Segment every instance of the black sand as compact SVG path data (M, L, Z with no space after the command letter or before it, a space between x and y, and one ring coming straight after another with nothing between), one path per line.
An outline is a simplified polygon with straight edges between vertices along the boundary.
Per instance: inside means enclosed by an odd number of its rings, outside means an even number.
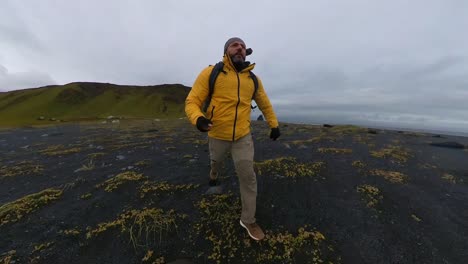
M269 141L267 125L262 122L253 122L258 178L258 198L257 221L267 232L267 239L259 243L250 240L238 223L240 202L237 179L231 161L227 159L225 175L220 179L223 195L207 195L209 163L205 134L200 133L185 120L165 122L128 121L118 124L71 124L38 128L0 130L0 263L256 263L451 263L466 263L468 256L468 149L439 147L430 143L456 142L467 147L468 138L451 136L435 137L429 134L404 133L343 127L324 128L316 126L287 124L281 127L282 135L277 142ZM28 200L23 197L36 193Z

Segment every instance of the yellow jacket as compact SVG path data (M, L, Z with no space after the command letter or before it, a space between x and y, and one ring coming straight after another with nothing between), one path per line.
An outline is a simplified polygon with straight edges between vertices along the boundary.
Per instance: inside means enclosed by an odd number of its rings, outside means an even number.
M185 111L190 122L195 126L197 120L200 116L204 116L212 121L213 125L211 129L208 133L210 137L223 140L234 141L250 133L251 105L252 96L255 88L254 83L249 74L249 71L254 69L255 64L251 64L240 72L236 71L229 57L225 55L223 59L224 65L223 71L227 73L221 72L216 81L211 101L208 107L206 115L201 110L203 104L207 98L209 93L209 80L210 74L214 66L210 66L204 69L199 75L195 81L192 88L185 101ZM266 118L268 125L272 128L278 127L278 122L272 106L265 91L260 78L258 78L258 88L253 99Z

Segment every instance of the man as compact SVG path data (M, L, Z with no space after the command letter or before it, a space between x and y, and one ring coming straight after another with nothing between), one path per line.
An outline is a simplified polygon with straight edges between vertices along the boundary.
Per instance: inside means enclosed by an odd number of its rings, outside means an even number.
M201 107L209 96L209 78L214 66L206 67L199 75L186 99L185 110L190 122L203 132L208 132L209 147L211 163L210 180L210 185L216 185L219 171L226 153L230 150L234 162L236 173L239 178L242 208L240 225L246 229L251 238L255 240L260 240L264 238L264 233L255 220L256 206L257 186L256 175L253 167L254 149L250 128L251 100L255 100L257 105L264 115L271 129L270 138L276 140L280 135L277 119L260 79L258 79L258 87L255 91L255 85L250 73L256 65L244 60L253 51L247 48L242 39L236 37L228 39L224 46L223 67L216 80L211 98L206 113L202 112Z

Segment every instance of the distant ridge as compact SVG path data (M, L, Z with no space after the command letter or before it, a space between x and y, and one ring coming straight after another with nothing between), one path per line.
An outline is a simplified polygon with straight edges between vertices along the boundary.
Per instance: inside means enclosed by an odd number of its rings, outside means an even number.
M184 101L191 88L180 84L169 84L145 86L121 85L106 83L84 82L74 82L64 85L52 85L0 93L0 125L22 125L42 123L49 121L67 121L105 118L110 115L128 118L174 118L184 116ZM38 120L41 116L45 120Z

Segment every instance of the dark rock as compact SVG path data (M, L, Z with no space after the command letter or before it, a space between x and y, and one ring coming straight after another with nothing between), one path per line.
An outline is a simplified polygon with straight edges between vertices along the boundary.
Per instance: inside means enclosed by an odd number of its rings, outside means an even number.
M437 138L446 138L440 135L435 135L432 137Z
M430 143L430 145L440 147L451 148L460 149L464 149L465 147L464 145L457 142L442 142L438 143Z
M157 132L160 130L156 129L151 129L147 130L147 132Z
M330 128L334 127L332 126L334 125L324 124L323 123L323 127Z
M377 130L372 129L368 129L368 133L371 134L377 134Z

